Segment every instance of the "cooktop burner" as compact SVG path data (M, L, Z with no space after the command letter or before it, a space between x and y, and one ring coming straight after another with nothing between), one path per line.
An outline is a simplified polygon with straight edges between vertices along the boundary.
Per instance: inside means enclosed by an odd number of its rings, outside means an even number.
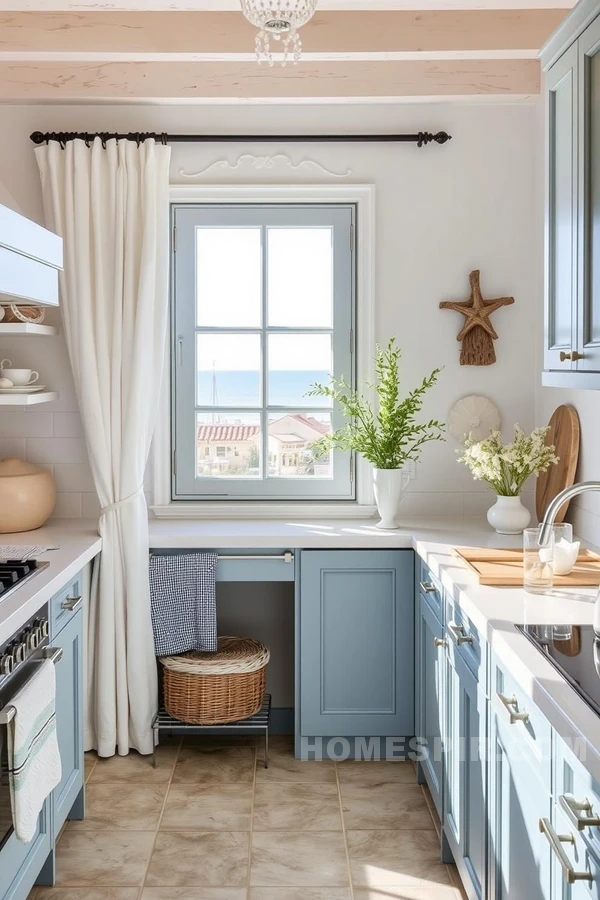
M6 596L40 571L49 565L48 563L30 559L26 561L14 560L0 560L0 601L4 600Z
M589 706L600 716L600 640L591 625L530 625L526 626L516 625L517 629L526 636L560 673Z

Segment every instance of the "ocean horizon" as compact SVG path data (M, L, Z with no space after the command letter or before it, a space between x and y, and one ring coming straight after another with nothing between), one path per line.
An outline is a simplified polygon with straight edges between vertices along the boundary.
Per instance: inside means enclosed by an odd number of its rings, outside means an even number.
M240 407L260 405L261 376L257 371L202 371L197 373L197 400L199 406L223 406ZM268 379L268 397L269 405L284 406L312 406L324 405L323 398L312 398L304 396L314 383L329 384L329 372L316 370L303 371L271 370Z

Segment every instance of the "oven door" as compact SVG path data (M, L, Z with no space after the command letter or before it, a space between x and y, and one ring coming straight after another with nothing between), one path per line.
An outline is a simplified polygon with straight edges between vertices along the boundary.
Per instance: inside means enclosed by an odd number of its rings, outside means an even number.
M11 678L0 690L0 900L25 900L35 883L53 884L53 860L49 858L51 847L51 796L47 798L40 813L37 830L31 842L25 844L17 838L13 828L8 769L8 748L7 723L12 719L10 699L35 671L36 661L49 657L58 660L57 649L44 647L39 653L27 660L19 670L18 677Z

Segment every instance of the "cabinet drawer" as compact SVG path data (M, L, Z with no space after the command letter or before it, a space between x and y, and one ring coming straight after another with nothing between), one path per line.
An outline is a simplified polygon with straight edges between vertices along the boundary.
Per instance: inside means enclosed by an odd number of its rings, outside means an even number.
M522 689L517 682L507 671L506 667L493 654L490 690L490 698L492 707L500 719L509 724L511 733L515 743L545 784L551 785L551 727L547 720L531 699Z
M50 599L50 622L51 636L55 636L71 619L81 608L83 603L82 596L83 585L81 572L76 577L71 580L56 594Z
M456 654L462 658L465 663L485 690L487 686L486 668L487 664L487 643L482 640L478 631L464 612L451 601L447 601L445 634L448 642L448 648L451 655Z
M575 751L568 746L564 740L555 736L554 771L555 800L557 807L561 809L570 826L570 830L579 834L584 843L600 858L600 825L596 825L595 821L600 822L600 785L592 778Z
M442 589L440 583L423 560L418 558L417 572L418 576L418 589L420 594L434 612L440 622L442 622Z

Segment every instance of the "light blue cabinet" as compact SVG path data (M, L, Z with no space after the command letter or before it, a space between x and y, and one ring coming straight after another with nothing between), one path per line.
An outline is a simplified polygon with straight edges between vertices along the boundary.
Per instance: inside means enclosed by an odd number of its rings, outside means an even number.
M460 654L455 652L451 637L447 637L445 675L446 689L444 743L446 749L443 806L443 828L445 837L470 899L481 900L486 896L486 851L487 817L486 798L487 764L486 759L487 699L474 674Z
M445 656L442 625L425 597L418 594L417 605L416 638L415 696L416 704L416 734L423 742L423 760L418 763L419 777L425 779L441 820L442 814L442 797L443 761L441 747L443 705L443 665Z
M333 551L302 551L300 565L300 589L298 606L300 725L301 736L379 736L412 737L414 732L414 553L409 550L389 550Z
M491 704L491 775L489 852L490 856L490 900L550 900L552 863L549 845L539 829L539 818L549 818L551 814L550 782L540 775L541 770L525 742L519 739L522 722L511 722L510 711L494 700Z
M552 386L600 389L600 34L600 4L595 0L581 0L544 50L542 57L546 75L546 233L545 292L545 353L543 383Z
M0 895L3 900L26 900L51 850L52 843L50 801L47 799L40 814L37 832L30 843L24 844L12 833L2 846L0 854Z
M68 622L57 635L53 637L52 645L63 649L63 656L56 669L56 694L57 698L56 711L57 733L61 757L62 775L61 782L55 789L53 795L53 832L56 839L67 817L83 818L83 768L84 764L83 743L83 666L82 662L83 614L81 609L70 617Z

